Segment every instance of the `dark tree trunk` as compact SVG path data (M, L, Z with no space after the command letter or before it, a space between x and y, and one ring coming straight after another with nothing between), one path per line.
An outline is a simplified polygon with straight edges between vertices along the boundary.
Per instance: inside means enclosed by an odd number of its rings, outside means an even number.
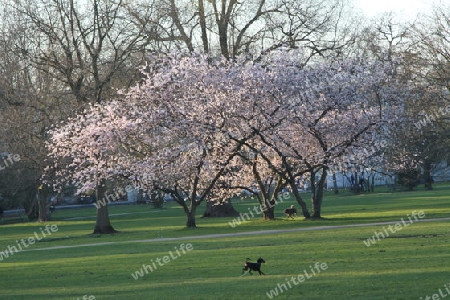
M50 194L49 188L45 185L43 185L38 188L37 197L38 207L39 213L38 222L46 222L50 220L50 212L49 208L50 204L48 199Z
M218 1L222 3L217 4L213 0L214 10L217 15L216 19L217 19L218 32L219 36L219 43L222 55L227 59L231 58L230 57L228 45L228 26L230 25L230 21L231 15L234 11L233 6L237 5L237 1L230 1L228 5L223 1Z
M264 220L274 220L275 218L275 213L273 208L271 208L267 209L267 210L263 212L264 218Z
M263 216L264 220L274 220L275 218L275 207L278 203L274 200L265 200L265 205L261 205Z
M260 195L258 195L258 201L261 206L261 210L264 220L275 220L275 206L278 204L276 200L281 190L283 181L281 177L277 175L277 181L273 187L273 182L268 183L263 180L258 170L258 166L256 156L255 157L253 162L252 169L253 175L258 185L260 191Z
M33 201L25 201L23 205L29 220L38 220L39 218L39 210L38 187L33 185L30 185L24 189L24 198L29 199L33 199Z
M192 44L192 41L184 29L184 25L183 25L177 8L175 4L175 0L171 0L170 3L171 10L170 12L170 16L178 30L181 37L181 39L185 44L191 53L192 52L194 51L194 48Z
M372 175L371 179L370 177L370 182L368 190L373 193L374 192L375 180L375 175Z
M204 5L204 0L199 0L198 3L198 8L199 22L201 30L201 41L202 39L204 53L209 53L209 46L207 33L208 33L207 27L206 20Z
M96 191L97 213L96 224L94 229L93 234L107 234L116 233L117 231L111 226L109 216L108 207L105 200L106 184L105 180L101 180L103 181L97 186Z
M154 207L154 208L159 209L163 208L164 204L164 193L156 190L154 190L150 192L150 200Z
M433 179L431 173L431 162L429 161L425 161L424 164L423 171L424 185L426 190L431 190L433 189L432 185L433 183Z
M322 171L319 181L316 186L315 181L315 172L311 172L311 196L312 208L313 212L312 217L314 219L320 219L321 217L321 207L323 200L323 195L326 178L327 176L327 172L326 168L323 168Z
M198 227L196 225L195 213L195 209L194 211L190 211L186 212L187 219L186 226L188 228L194 228Z
M305 202L298 191L296 184L295 183L290 183L290 187L291 185L292 192L297 202L301 208L303 216L307 219L310 219L311 217L311 216L308 210L307 206Z
M336 173L334 171L332 176L333 180L333 186L334 194L339 194L339 191L337 183Z
M175 190L166 190L173 198L183 209L186 215L186 228L190 228L192 229L197 227L196 224L196 210L202 201L197 197L194 194L189 198L188 199L183 196L185 194Z
M239 212L236 211L233 206L230 199L227 199L218 204L214 202L210 201L207 201L207 206L205 211L203 215L203 217L234 217L239 216Z

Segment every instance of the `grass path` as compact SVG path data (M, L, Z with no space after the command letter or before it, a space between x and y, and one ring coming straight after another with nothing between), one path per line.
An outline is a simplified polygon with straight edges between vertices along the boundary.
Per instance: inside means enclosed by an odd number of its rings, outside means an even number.
M327 226L319 226L289 229L271 230L265 230L235 233L215 234L210 234L195 236L191 236L168 238L159 238L135 240L112 242L105 242L86 244L67 246L55 246L43 248L23 250L26 251L46 251L70 248L91 247L108 245L112 245L132 243L149 243L162 242L183 241L197 239L224 238L244 236L263 235L278 234L305 231L309 231L330 230L360 227L383 226L399 223L399 221L390 221L388 222L379 222L358 224ZM418 220L414 222L440 222L450 220L450 217L446 218L438 218Z

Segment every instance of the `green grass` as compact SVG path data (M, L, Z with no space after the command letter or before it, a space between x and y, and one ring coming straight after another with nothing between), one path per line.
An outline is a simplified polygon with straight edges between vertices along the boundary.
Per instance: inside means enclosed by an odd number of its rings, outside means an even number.
M449 242L450 238L449 221L415 222L368 247L363 243L377 232L382 232L388 225L357 227L345 226L368 223L407 220L407 215L414 211L424 211L425 219L450 217L450 187L442 184L432 191L352 195L344 193L337 195L327 194L323 206L323 221L286 220L282 215L282 210L295 202L287 199L276 208L278 220L266 221L255 218L234 228L228 224L234 218L200 219L203 207L198 210L197 230L186 230L184 213L179 207L168 205L164 210L156 210L149 206L110 206L111 224L122 233L104 236L91 236L94 225L95 208L57 211L49 225L57 225L58 231L25 249L0 261L0 277L1 299L81 299L85 295L101 299L269 299L266 293L285 283L287 289L273 299L418 299L445 291L445 285L450 283L447 272L450 261ZM0 251L16 245L19 240L34 236L35 232L42 238L41 230L46 224L29 222L0 225ZM243 262L247 256L254 260L261 255L266 261L262 268L266 276L252 275L240 276ZM209 234L225 234L266 230L288 230L297 228L305 231L202 239L194 237ZM154 261L157 268L137 280L131 275ZM250 200L243 203L235 203L235 208L244 213L257 204ZM302 274L306 271L311 277L296 285L285 281ZM315 263L325 263L328 268L312 276L311 269ZM175 253L182 243L192 245L193 251ZM321 226L341 226L345 227L321 230L306 230ZM156 238L184 238L179 240L141 241ZM155 262L169 256L169 261L161 266ZM57 246L73 246L69 248L53 249ZM106 245L86 246L100 243L111 243ZM169 250L177 258L171 260Z

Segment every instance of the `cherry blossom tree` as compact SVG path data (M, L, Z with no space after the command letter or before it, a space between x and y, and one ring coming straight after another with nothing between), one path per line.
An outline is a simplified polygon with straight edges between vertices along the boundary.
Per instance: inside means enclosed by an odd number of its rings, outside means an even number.
M356 60L317 64L305 67L298 66L294 55L286 53L283 53L267 62L266 70L274 75L272 86L277 88L271 91L271 95L282 112L282 121L275 127L262 133L258 131L254 139L244 145L266 162L255 166L269 167L283 182L290 187L306 218L320 218L324 188L327 172L332 166L339 165L349 155L358 154L359 159L375 155L367 150L378 144L379 131L386 128L402 115L402 102L406 94L397 86L391 65L378 62L364 62ZM310 181L312 214L298 191L298 181Z
M49 165L46 170L44 177L47 184L53 183L55 189L61 189L66 185L74 185L78 187L78 193L89 192L95 190L97 204L97 218L94 233L98 234L115 233L115 229L111 226L107 206L100 204L106 194L106 181L116 175L113 164L115 160L109 159L109 155L119 151L118 144L114 139L115 135L110 130L111 126L119 130L131 124L125 120L116 119L110 112L99 105L94 105L87 108L84 112L69 120L66 124L62 124L49 131L51 137L47 145L49 152ZM54 181L48 181L50 177ZM110 106L116 104L111 102Z
M289 140L284 139L286 146L297 145L291 148L291 161L303 161L304 165L294 168L302 172L308 170L311 192L312 218L320 218L325 180L330 167L341 162L346 155L356 152L362 157L374 154L364 149L370 149L379 143L379 131L390 127L391 123L401 117L403 98L408 95L396 84L395 75L390 64L386 64L379 62L363 62L356 60L334 63L325 63L310 69L305 69L304 79L291 76L292 80L291 87L296 81L301 83L295 90L302 91L299 96L292 95L290 99L296 99L299 109L293 112L293 122L297 128L297 133L301 133L303 141L294 145L294 139Z
M258 143L255 137L248 142L240 153L233 161L231 166L228 171L223 177L218 184L220 189L234 190L242 195L254 197L258 202L260 206L260 210L255 210L255 212L260 213L265 220L271 220L275 219L275 209L278 204L282 203L284 199L282 192L287 182L278 174L273 169L272 163L276 166L277 154L271 153L271 149L261 149L261 147L265 147L262 143Z
M265 126L273 126L263 117L256 119L252 113L238 114L237 110L248 111L256 99L266 99L264 87L259 74L253 74L235 63L224 61L211 62L206 58L199 56L190 58L178 55L159 60L144 71L148 78L124 96L124 100L113 101L104 105L97 105L67 124L51 132L53 141L49 144L52 157L71 161L64 175L70 170L69 176L82 189L90 189L102 184L101 180L119 176L128 178L144 189L157 189L169 194L183 207L187 217L187 227L196 227L195 216L197 206L211 196L225 198L224 194L213 188L232 160L237 155L245 140L255 134L252 126L241 126L244 122L239 118L245 118L260 129Z
M306 218L311 216L297 189L298 178L308 176L312 186L312 217L320 218L326 169L359 144L370 145L373 141L373 132L395 115L391 114L396 94L389 84L390 70L383 65L356 61L317 64L310 67L300 67L295 64L302 52L284 52L257 63L243 63L239 61L216 60L203 56L178 53L165 57L153 57L153 63L142 70L146 78L116 101L94 106L82 115L52 132L51 154L54 158L68 160L72 178L82 189L103 185L102 180L119 176L127 178L146 190L159 190L169 194L183 207L187 217L186 227L196 227L195 215L197 207L204 201L219 201L228 198L233 191L225 182L240 181L242 186L257 186L262 194L260 203L269 206L275 202L282 187L289 185ZM264 216L270 219L274 217L273 210L264 210ZM253 159L243 159L248 153L253 153Z

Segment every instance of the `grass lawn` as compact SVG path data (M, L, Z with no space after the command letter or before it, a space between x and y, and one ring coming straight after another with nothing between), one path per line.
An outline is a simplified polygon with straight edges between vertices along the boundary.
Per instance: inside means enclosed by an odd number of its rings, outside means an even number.
M323 221L286 220L281 212L294 202L288 198L276 208L278 220L264 221L257 217L233 227L229 225L233 218L202 219L203 208L198 209L197 230L184 229L185 219L182 209L170 204L163 210L157 210L148 205L110 206L111 224L121 232L115 235L91 236L95 220L95 208L59 210L48 224L32 222L0 225L0 252L21 245L23 251L0 257L0 277L1 299L84 299L122 299L216 299L394 299L443 299L450 294L450 278L449 274L450 256L449 246L450 234L449 220L429 221L434 218L450 218L450 185L437 185L436 190L394 193L379 193L360 195L341 194L337 195L327 194L323 206ZM255 261L260 255L267 261L261 266L266 276L241 274L244 259L248 257ZM262 230L286 230L269 234L200 238L204 235L242 233ZM245 213L257 204L251 200L235 204L235 209ZM424 217L417 222L411 216L413 211L423 212ZM355 226L373 222L394 222L390 224ZM30 240L35 242L22 247L20 240ZM367 247L369 237L375 242Z

